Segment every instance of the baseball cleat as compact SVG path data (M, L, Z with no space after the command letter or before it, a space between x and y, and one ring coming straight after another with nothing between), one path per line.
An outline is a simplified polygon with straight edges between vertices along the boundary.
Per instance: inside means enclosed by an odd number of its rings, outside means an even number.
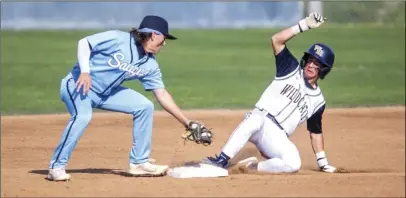
M169 166L165 165L160 165L152 164L149 162L145 162L147 163L139 164L130 164L130 168L128 172L131 176L146 177L151 176L149 177L158 176L164 176L168 170L169 168Z
M214 157L208 157L202 160L202 162L208 164L217 166L223 168L227 168L229 164L228 163L229 157L222 153L218 156L217 155Z
M66 173L65 169L63 168L57 168L53 169L49 169L49 172L47 176L47 179L53 181L69 181L70 177L70 175Z

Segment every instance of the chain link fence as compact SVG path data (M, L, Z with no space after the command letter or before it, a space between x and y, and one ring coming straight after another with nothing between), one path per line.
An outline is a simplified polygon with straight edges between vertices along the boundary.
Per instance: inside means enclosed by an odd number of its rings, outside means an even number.
M329 23L352 24L362 23L373 24L388 24L405 25L405 1L310 1L254 2L155 2L57 2L9 2L1 2L1 29L76 29L99 28L129 28L139 23L143 16L150 14L162 15L170 22L172 28L255 28L286 27L292 25L312 11L318 11L328 18Z
M405 1L327 1L323 3L323 11L324 15L328 18L329 22L340 23L361 23L387 24L405 25Z
M243 2L3 2L1 12L2 16L1 23L1 27L8 29L77 29L100 28L129 28L139 24L145 15L158 15L163 17L169 21L171 28L180 28L184 29L195 28L261 28L293 25L302 18L304 11L303 6L303 2L299 1L261 2L254 2L247 1Z

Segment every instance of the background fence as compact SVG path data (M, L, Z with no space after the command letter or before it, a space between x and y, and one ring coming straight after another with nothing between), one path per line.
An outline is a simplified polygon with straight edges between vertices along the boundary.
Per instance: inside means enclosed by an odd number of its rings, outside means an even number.
M310 11L316 10L322 12L331 22L342 23L381 23L386 22L404 24L405 12L405 2L399 1L363 2L314 2L288 1L286 2L2 2L1 19L1 27L8 29L62 29L71 28L76 29L99 28L129 28L138 24L144 15L151 14L160 15L167 18L173 28L247 28L254 27L259 28L266 27L287 26L295 23Z
M2 2L1 15L1 27L7 29L77 29L100 28L129 28L138 24L144 15L151 14L160 15L167 18L173 28L255 28L285 26L292 25L309 12L315 10L323 13L331 22L342 23L382 23L387 22L399 24L404 24L405 12L405 2L399 1L363 2L314 2L288 1L286 2Z
M167 19L170 23L171 27L178 28L211 28L226 27L230 28L249 27L265 27L280 26L288 24L293 24L302 17L304 11L302 2L296 2L291 2L38 2L34 3L30 2L9 2L3 3L2 14L2 27L5 28L100 28L125 28L137 26L144 16L150 14L159 15Z
M336 1L334 2L324 2L323 5L324 14L331 22L340 23L376 23L380 24L384 23L388 23L400 25L405 25L405 1L358 1L350 2L348 1L344 2Z

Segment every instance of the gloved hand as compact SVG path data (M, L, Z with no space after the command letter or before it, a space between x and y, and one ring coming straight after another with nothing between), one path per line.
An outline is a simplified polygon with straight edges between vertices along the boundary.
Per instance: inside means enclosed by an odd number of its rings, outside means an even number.
M337 168L333 166L326 164L328 165L325 165L321 167L320 168L321 171L328 173L335 173L337 170Z
M186 129L186 131L182 136L183 139L193 141L198 144L202 144L206 146L211 144L212 142L212 134L211 130L206 127L201 123L197 121L190 121Z
M337 171L337 168L333 166L329 165L329 163L327 159L324 151L323 151L316 154L317 159L317 163L320 169L320 171L329 173L333 173Z
M327 18L325 18L320 14L316 12L312 12L314 13L310 13L308 17L305 18L306 25L311 29L312 28L316 28L320 26L322 24L323 24L326 19Z
M299 26L299 30L296 30L302 32L303 32L313 28L316 28L322 25L326 19L320 14L316 12L312 12L314 13L310 13L309 16L299 21L298 26Z

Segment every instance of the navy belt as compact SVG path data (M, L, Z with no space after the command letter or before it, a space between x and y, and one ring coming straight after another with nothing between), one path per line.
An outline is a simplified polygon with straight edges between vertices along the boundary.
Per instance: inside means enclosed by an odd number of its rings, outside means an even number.
M263 112L264 112L268 113L266 115L266 117L272 120L280 129L284 131L287 136L289 136L280 124L275 118L275 117L265 110L266 109L260 108L256 108Z
M266 117L267 117L273 121L281 130L284 130L282 126L280 124L275 118L274 116L273 116L269 113L267 113Z

